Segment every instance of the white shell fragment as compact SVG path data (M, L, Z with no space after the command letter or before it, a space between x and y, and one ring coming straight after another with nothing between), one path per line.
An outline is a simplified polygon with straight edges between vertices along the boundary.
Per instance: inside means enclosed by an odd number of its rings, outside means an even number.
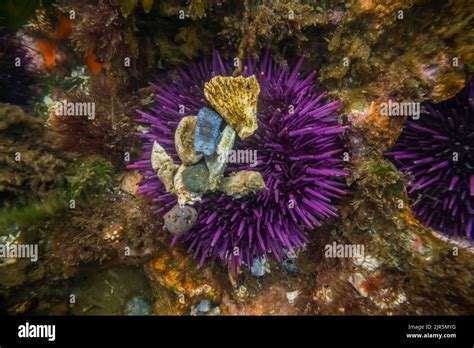
M206 156L205 159L206 164L209 170L209 188L211 191L215 191L221 183L223 176L223 174L227 164L227 155L229 151L233 148L235 142L236 134L233 128L228 125L224 128L216 150L216 153L211 156Z
M176 171L178 167L173 161L171 157L167 154L165 150L160 144L155 141L153 144L151 156L151 163L153 170L157 172L158 177L164 185L167 191L171 192L173 188L173 178Z

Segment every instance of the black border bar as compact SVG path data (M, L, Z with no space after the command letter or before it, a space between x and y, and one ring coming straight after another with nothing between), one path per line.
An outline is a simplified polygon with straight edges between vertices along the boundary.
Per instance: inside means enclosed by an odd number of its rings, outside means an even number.
M474 321L472 316L399 316L395 317L365 316L335 316L331 317L303 316L273 317L226 317L222 316L204 317L162 317L154 316L146 317L70 316L66 317L48 316L15 316L13 317L0 317L0 346L3 348L19 344L23 345L92 344L123 344L136 346L142 344L163 344L220 345L229 343L266 345L279 343L287 345L306 344L352 345L357 344L401 344L435 346L441 345L474 347ZM19 326L27 323L37 325L55 325L55 339L52 343L46 338L18 338ZM457 337L441 338L428 337L434 334L453 334ZM421 338L408 338L407 334L429 335Z

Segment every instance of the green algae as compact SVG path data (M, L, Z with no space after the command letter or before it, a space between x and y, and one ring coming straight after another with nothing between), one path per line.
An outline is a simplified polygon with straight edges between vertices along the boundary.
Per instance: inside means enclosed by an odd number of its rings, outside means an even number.
M44 194L41 200L37 199L24 200L18 202L13 206L5 208L0 211L0 226L8 226L16 224L21 227L30 226L52 216L69 207L73 204L74 206L83 204L90 203L91 199L110 187L113 177L114 170L112 165L107 161L101 158L88 158L81 163L74 165L68 170L69 177L66 172L67 183L63 187L59 187Z

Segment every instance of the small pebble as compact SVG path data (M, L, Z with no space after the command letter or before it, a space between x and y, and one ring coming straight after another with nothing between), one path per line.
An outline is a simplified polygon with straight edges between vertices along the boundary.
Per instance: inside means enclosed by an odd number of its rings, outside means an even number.
M298 267L296 265L293 260L294 259L287 259L282 262L283 269L284 268L287 272L292 273L298 273L299 271Z
M288 259L292 260L297 258L297 256L295 252L296 251L289 251L289 250L285 248L284 251L285 254Z
M251 268L251 274L256 277L262 277L265 273L264 261L263 260L259 258L255 258L253 261Z
M348 280L349 282L363 298L368 296L367 288L364 285L366 280L364 276L360 273L356 273L349 276Z
M208 313L211 309L211 302L208 300L201 300L201 301L196 308L198 312L203 313Z
M289 302L290 303L294 303L299 294L299 292L300 291L296 290L292 292L287 292L286 295L287 299Z
M141 316L150 315L151 313L151 305L144 299L142 297L134 296L133 298L126 303L125 310L125 315L137 316Z
M175 205L171 210L164 215L164 222L167 230L173 235L178 236L182 235L191 229L195 222L197 218L197 213L196 209L191 206L187 205L183 206Z
M209 170L204 162L200 162L196 164L191 166L190 166L183 170L182 176L184 185L189 191L197 193L203 193L207 191L209 186Z

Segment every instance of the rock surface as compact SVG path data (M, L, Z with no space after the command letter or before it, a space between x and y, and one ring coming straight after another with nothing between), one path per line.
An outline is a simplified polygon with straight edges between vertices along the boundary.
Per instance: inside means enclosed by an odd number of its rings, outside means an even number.
M188 313L191 307L198 304L203 300L207 300L213 303L221 303L221 288L225 283L219 270L207 267L201 268L197 268L197 261L193 260L192 254L178 248L167 248L148 264L146 265L145 269L154 290L154 296L155 300L154 311L157 315L179 315Z

